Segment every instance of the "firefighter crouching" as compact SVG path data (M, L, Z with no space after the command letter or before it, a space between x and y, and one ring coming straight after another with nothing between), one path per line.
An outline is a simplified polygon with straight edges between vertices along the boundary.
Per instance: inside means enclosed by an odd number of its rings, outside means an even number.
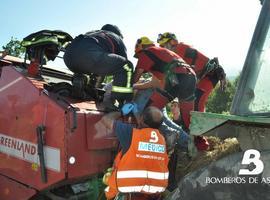
M190 108L185 110L185 114L181 113L183 117L188 118L184 120L188 128L190 119L190 113L193 109L196 78L195 74L192 68L182 60L180 56L169 50L165 48L155 46L155 45L149 38L145 37L140 37L137 41L135 48L135 56L138 60L134 76L134 84L133 88L140 90L150 89L154 89L154 93L147 94L144 92L141 94L145 97L140 99L137 103L139 105L143 105L142 99L147 102L146 106L150 104L157 107L161 109L165 107L166 104L172 100L177 97L181 103L186 103L190 104ZM152 80L148 82L144 83L136 83L142 75L142 73L150 72L152 75Z
M166 143L164 138L158 130L163 120L163 113L158 109L151 106L146 108L141 115L138 116L135 103L135 107L126 112L124 107L121 112L125 115L131 110L137 118L138 127L136 129L133 125L115 120L122 115L118 112L114 112L107 114L102 118L102 122L105 126L114 131L120 143L121 150L115 158L114 164L111 176L108 179L108 186L105 190L105 192L107 199L114 199L116 196L122 199L155 200L159 199L161 193L165 191L168 183L168 178L169 174L168 169L168 156L166 150Z
M133 67L132 63L128 61L127 57L126 48L123 42L123 37L118 27L110 24L106 24L99 30L92 31L85 34L82 34L76 37L69 46L68 46L64 55L64 61L66 65L69 69L75 73L80 74L93 74L101 76L113 75L113 79L111 97L111 101L108 101L108 105L105 105L108 110L115 110L114 107L116 100L120 103L120 107L126 101L130 101L133 95L132 82Z
M185 62L192 66L196 74L198 82L197 81L195 94L196 98L194 108L195 112L196 111L204 112L206 103L209 96L215 87L220 80L220 86L223 91L225 89L226 81L226 75L223 68L220 66L217 58L210 59L199 51L186 44L182 42L179 43L174 33L166 32L159 35L157 41L160 45L160 46L168 49L175 52L177 54L182 57ZM185 109L185 105L180 104L180 110Z

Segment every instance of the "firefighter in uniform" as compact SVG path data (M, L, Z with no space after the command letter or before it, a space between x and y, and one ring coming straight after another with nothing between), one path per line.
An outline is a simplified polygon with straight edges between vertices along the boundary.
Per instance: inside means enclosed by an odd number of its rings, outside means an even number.
M208 97L213 90L219 80L220 82L220 86L223 91L226 83L226 75L223 69L219 64L217 58L210 59L197 50L188 45L181 42L179 43L174 33L166 32L166 33L160 34L157 40L161 47L164 47L174 52L183 58L185 62L194 67L194 70L196 74L198 82L197 82L195 94L196 98L195 101L194 110L196 111L205 112L205 107ZM180 104L180 109L182 110L189 105Z
M107 182L108 186L105 190L106 199L114 199L117 195L118 199L133 200L156 200L160 198L160 194L166 189L168 182L168 156L166 150L166 143L164 137L159 133L158 129L162 122L163 118L162 112L155 107L150 106L145 109L141 115L137 115L138 128L134 128L133 125L116 120L116 119L122 115L118 112L112 112L102 117L102 122L106 127L115 132L118 139L119 139L121 150L116 157L115 160L112 173ZM129 114L122 111L124 115Z
M72 71L76 73L85 74L95 74L100 76L113 75L113 80L111 98L113 104L115 100L122 102L131 100L133 92L132 87L132 80L133 68L132 63L128 61L127 57L126 48L123 42L123 37L118 27L110 24L106 24L99 30L93 31L77 36L67 48L64 57L64 61L67 67Z
M173 52L165 48L155 46L153 42L146 37L142 37L138 39L135 48L135 56L138 60L134 76L134 81L135 83L133 87L135 89L158 88L166 92L161 92L165 95L160 96L156 95L154 97L150 97L153 105L162 108L169 102L177 97L182 104L194 105L194 94L195 90L196 78L195 73L191 67L187 64L184 61L180 56ZM193 105L188 108L189 109L181 110L181 116L183 119L183 124L185 129L189 128L190 118L190 113L193 109ZM150 72L152 75L152 81L145 83L136 83L144 72ZM163 96L167 97L167 101L162 101L161 96Z

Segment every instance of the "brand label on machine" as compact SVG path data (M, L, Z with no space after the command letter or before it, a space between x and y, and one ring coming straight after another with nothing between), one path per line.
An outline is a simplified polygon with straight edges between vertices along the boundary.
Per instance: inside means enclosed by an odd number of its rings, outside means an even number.
M39 165L41 163L39 162L38 149L37 144L24 140L4 135L0 133L0 152L17 158L31 163L35 163ZM45 162L46 168L56 171L60 172L60 149L51 147L49 146L44 146L44 152Z

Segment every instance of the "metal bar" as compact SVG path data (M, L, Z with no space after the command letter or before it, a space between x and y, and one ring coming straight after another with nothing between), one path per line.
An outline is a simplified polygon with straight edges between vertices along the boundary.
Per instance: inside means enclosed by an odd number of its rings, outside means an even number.
M235 93L230 111L230 115L231 114L235 115L250 116L254 114L249 110L249 103L253 97L250 95L254 90L251 85L248 84L250 80L254 79L255 80L257 79L260 69L258 64L261 52L267 33L269 26L270 15L269 11L270 7L270 0L265 0L262 8L260 14L252 39L245 61L241 74L237 89Z
M36 128L38 143L38 154L40 163L41 173L41 178L43 183L47 183L47 173L45 164L44 149L45 142L44 138L45 130L45 126L41 125L40 125Z

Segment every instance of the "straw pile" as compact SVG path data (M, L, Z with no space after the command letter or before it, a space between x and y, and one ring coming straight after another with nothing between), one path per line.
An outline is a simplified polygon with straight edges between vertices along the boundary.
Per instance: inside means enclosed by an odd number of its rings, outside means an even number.
M178 154L178 159L176 173L176 179L179 180L183 177L190 172L194 171L209 164L214 161L218 160L230 154L241 151L240 150L240 146L238 140L235 138L228 138L224 140L221 140L221 139L217 137L209 136L207 139L209 143L209 150L208 150L204 152L198 152L197 156L193 158L189 158L187 154L183 152L177 152Z

